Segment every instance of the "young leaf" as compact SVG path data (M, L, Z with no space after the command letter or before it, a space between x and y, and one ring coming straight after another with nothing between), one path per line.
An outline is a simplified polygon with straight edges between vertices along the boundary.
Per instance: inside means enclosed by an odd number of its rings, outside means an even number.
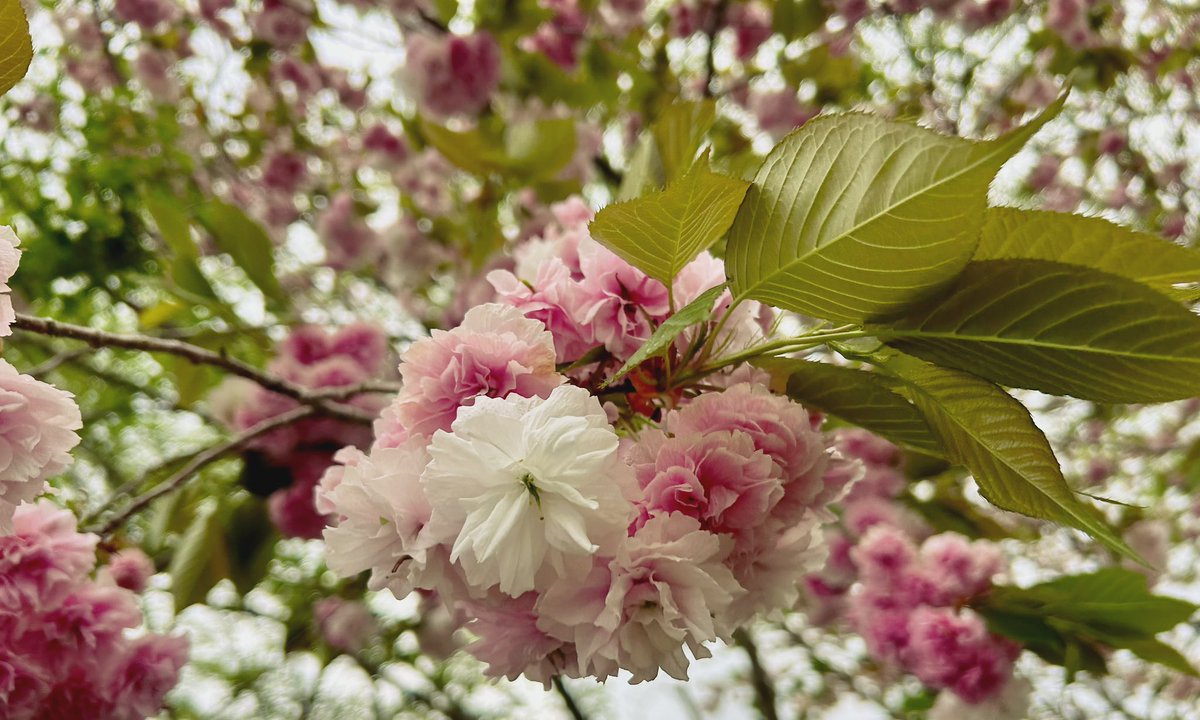
M661 187L664 174L656 144L652 134L644 133L638 140L629 161L617 195L617 201L631 200L641 196L650 188Z
M796 401L871 431L901 446L937 457L943 457L944 453L921 414L909 401L889 388L886 380L874 373L812 361L785 358L767 358L754 363L785 383L786 394Z
M1064 649L1073 643L1128 649L1140 657L1195 676L1197 671L1174 650L1155 639L1155 635L1188 620L1198 608L1192 603L1174 598L1153 595L1149 590L1145 577L1130 570L1113 567L1082 575L1064 577L1027 588L1001 586L994 588L976 607L988 620L995 632L1038 646L1052 655L1055 648Z
M240 209L223 201L213 200L202 206L198 211L198 217L207 228L220 248L230 255L268 299L283 305L287 305L287 297L274 274L273 244L263 229Z
M621 257L650 276L669 286L682 268L721 237L730 226L749 184L742 180L715 173L708 169L707 158L701 158L685 176L662 191L637 199L611 205L600 211L589 226L592 236Z
M666 108L650 129L656 141L667 180L672 182L692 166L697 153L715 119L715 102L710 99L692 102L677 102Z
M172 579L171 591L175 598L175 610L179 611L194 603L204 602L208 592L217 582L229 575L229 557L219 510L215 504L209 504L202 507L195 515L180 540L167 570Z
M940 135L925 129L856 113L819 117L783 139L764 161L730 231L726 261L735 295L834 321L857 322L889 316L926 297L957 275L974 251L985 208L988 187L995 173L1034 133L1062 109L1065 94L1030 123L993 141L976 142Z
M973 375L932 365L902 356L889 360L887 367L903 381L904 391L920 410L951 461L966 467L973 475L983 496L997 507L1040 519L1055 521L1086 532L1117 552L1135 559L1139 559L1096 509L1082 502L1066 483L1057 460L1046 438L1033 422L1026 408L1000 388Z
M1135 231L1100 218L1060 213L999 207L988 209L974 260L1037 259L1085 266L1138 281L1164 291L1179 283L1200 282L1200 252L1176 244L1153 234Z
M33 51L28 22L20 0L0 0L0 95L4 94L25 76L32 59Z
M612 385L633 369L665 348L688 327L711 318L716 301L727 287L722 284L707 290L686 306L675 313L660 325L646 342L634 353L612 378L607 381L606 386Z
M949 293L894 322L871 328L885 343L937 364L971 372L1002 384L1101 402L1118 403L1171 401L1200 395L1200 318L1169 298L1133 280L1084 267L1038 260L990 260L970 263Z

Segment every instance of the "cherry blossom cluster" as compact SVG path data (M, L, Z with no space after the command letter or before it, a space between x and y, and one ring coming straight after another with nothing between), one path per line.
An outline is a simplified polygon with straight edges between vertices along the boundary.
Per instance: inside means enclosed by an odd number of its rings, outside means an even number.
M186 638L144 633L135 636L129 633L143 621L135 593L117 582L144 584L147 571L143 560L124 558L94 580L89 577L95 566L96 535L78 533L72 514L46 501L19 506L12 520L12 532L0 536L0 707L10 720L35 720L43 718L108 718L114 720L137 720L157 713L187 658Z
M868 651L876 661L911 673L930 688L950 691L939 696L937 717L974 718L981 717L1018 718L1024 713L1028 697L1028 684L1013 677L1013 665L1021 647L989 632L983 619L964 605L990 590L994 578L1006 569L999 548L986 541L971 541L953 532L933 534L925 522L895 500L906 482L901 470L902 456L896 446L862 429L839 430L836 446L845 457L860 460L864 475L840 503L842 529L829 534L830 558L824 569L805 578L810 621L823 624L843 617L865 639Z
M325 533L328 566L343 577L370 571L369 587L403 596L415 590L434 591L444 604L471 619L466 628L478 639L467 649L486 663L492 676L524 676L547 683L556 675L606 678L626 670L634 681L687 674L688 656L707 657L705 643L724 638L758 614L791 608L798 600L803 576L820 568L826 555L820 527L834 517L827 507L857 478L856 465L843 461L819 427L822 420L786 397L773 395L754 372L722 377L707 392L667 393L667 405L648 404L640 391L606 393L598 388L671 311L668 288L609 252L587 234L589 211L579 199L558 205L541 234L518 247L513 270L497 270L489 277L501 300L469 308L459 326L414 343L401 357L402 390L377 421L371 449L344 448L316 491L317 510L335 519ZM686 267L672 285L675 303L686 302L725 280L721 263L706 254ZM717 339L764 332L753 309ZM579 365L564 375L557 364L577 360Z
M599 345L616 360L627 360L650 336L654 328L672 314L671 297L666 286L626 262L592 238L587 229L593 213L581 199L575 198L551 206L551 220L540 234L514 249L514 268L495 270L487 275L498 300L522 310L526 316L540 320L552 334L558 362L574 362ZM676 309L693 301L705 291L725 281L724 264L706 252L681 269L672 286ZM719 345L730 351L743 348L763 336L771 320L769 309L754 302L739 307L736 320L730 323ZM718 312L729 303L728 293L717 304Z
M326 519L313 508L313 489L325 469L332 464L334 452L344 446L365 447L371 443L370 429L330 417L313 417L273 430L248 444L252 456L247 479L253 484L268 476L278 478L258 485L267 490L283 485L269 495L268 508L272 521L288 537L319 538ZM299 326L278 346L277 355L266 368L277 377L306 388L325 389L349 387L384 377L389 353L386 334L377 326L359 322L331 332L316 326ZM215 390L210 400L215 412L234 430L242 431L299 407L299 402L244 379L229 379ZM346 404L377 413L385 403L378 395L360 394L346 400Z
M81 413L72 395L28 375L21 374L7 361L0 359L0 535L12 531L13 512L20 503L31 501L45 492L47 480L67 467L73 461L69 453L79 442L78 430L82 427ZM0 227L0 337L11 335L11 324L15 318L7 284L17 269L20 259L19 240L10 227Z

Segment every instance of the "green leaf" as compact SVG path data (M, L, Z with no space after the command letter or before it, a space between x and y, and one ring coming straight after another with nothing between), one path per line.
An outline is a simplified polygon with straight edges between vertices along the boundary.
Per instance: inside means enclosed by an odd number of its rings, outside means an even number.
M28 22L20 0L0 0L0 95L4 94L25 76L32 59L33 51Z
M599 212L589 226L592 237L634 266L670 287L682 268L721 237L732 223L749 183L712 172L705 156L683 177L660 192L640 198L610 205Z
M422 119L420 123L421 132L427 141L453 164L466 171L476 175L513 173L530 182L555 176L573 157L576 140L574 122L570 119L551 119L515 124L505 129L502 137L492 137L478 129L455 131Z
M158 192L149 192L142 197L146 207L154 220L167 247L178 257L193 259L199 258L198 248L192 240L189 219L177 199Z
M944 451L933 436L920 411L906 399L889 388L889 379L874 373L818 362L786 358L768 358L754 362L784 382L787 396L801 403L873 432L900 446L938 457L944 456Z
M633 369L668 346L688 327L711 318L716 301L727 287L722 284L707 290L686 306L675 313L661 324L650 337L607 382L606 386L612 385Z
M617 201L625 201L640 197L650 188L662 187L664 174L656 144L652 134L644 133L639 139L630 158L617 195Z
M821 0L780 0L775 6L772 21L773 31L782 35L789 41L800 37L804 37L822 27L830 15Z
M1081 501L1067 484L1049 443L1034 423L1026 408L1000 388L973 375L923 363L904 356L888 360L887 367L903 380L905 392L920 410L951 461L964 466L971 471L983 496L997 507L1036 518L1058 522L1086 532L1117 552L1135 559L1140 559L1108 524L1097 510Z
M206 503L197 512L180 540L168 568L172 581L171 591L175 598L175 608L177 612L192 604L204 602L208 592L217 582L229 575L228 549L225 542L219 509L217 503Z
M1100 218L1060 213L999 207L988 209L974 260L1037 259L1084 266L1138 281L1164 291L1171 289L1173 284L1200 282L1200 252L1176 244L1153 234L1135 231Z
M213 200L201 206L197 213L200 220L208 229L220 249L230 255L238 266L244 270L251 281L255 283L268 299L284 306L288 305L287 298L274 273L273 243L264 230L240 209L223 201Z
M1200 318L1169 298L1133 280L1084 267L1038 260L989 260L969 263L950 292L887 325L868 328L890 345L927 360L980 375L1001 384L1107 403L1159 402L1200 396Z
M1193 675L1197 672L1178 652L1155 639L1156 635L1189 620L1197 608L1194 604L1179 599L1152 595L1144 576L1130 570L1112 567L1088 574L1063 577L1028 588L998 586L980 601L978 608L994 631L1020 641L1051 661L1067 664L1072 646L1079 650L1097 645L1127 649L1142 658Z
M699 101L677 102L669 106L650 127L656 142L667 180L672 182L691 167L696 155L715 119L715 102L710 99Z
M987 188L996 172L1035 132L1061 110L1065 94L1029 124L993 141L976 142L940 135L928 130L859 113L821 116L784 138L762 163L729 234L727 264L735 296L756 299L778 307L836 321L855 322L891 316L933 293L959 273L973 254L986 205Z

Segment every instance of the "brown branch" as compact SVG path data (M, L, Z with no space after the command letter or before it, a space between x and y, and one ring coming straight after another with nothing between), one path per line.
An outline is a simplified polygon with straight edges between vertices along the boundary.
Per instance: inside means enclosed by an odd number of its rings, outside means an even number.
M333 398L347 397L353 388L314 390L297 385L277 376L254 367L238 359L178 340L131 334L114 333L19 313L12 327L33 333L82 341L93 347L109 347L171 354L185 359L195 364L211 365L252 381L266 389L291 398L324 414L351 422L370 425L375 417L366 411L335 402Z
M733 637L737 644L745 650L751 666L751 681L755 694L755 705L765 720L778 720L775 689L772 681L761 662L756 644L748 632L744 629L740 629L735 632Z
M147 506L156 499L177 489L202 468L243 447L256 438L279 428L296 422L313 414L316 408L310 406L302 406L263 421L238 434L221 444L212 447L196 455L182 468L162 483L134 499L120 511L98 526L89 528L88 531L107 537L130 517Z
M563 682L561 676L555 675L552 679L553 686L562 698L568 712L573 720L587 720L586 716L578 705L574 697L568 690Z

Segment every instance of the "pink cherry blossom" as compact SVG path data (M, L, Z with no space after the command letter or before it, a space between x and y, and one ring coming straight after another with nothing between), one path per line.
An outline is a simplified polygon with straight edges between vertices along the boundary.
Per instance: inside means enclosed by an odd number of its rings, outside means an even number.
M784 495L776 507L773 515L787 521L798 519L808 508L823 509L842 489L827 488L823 478L829 459L825 438L813 428L809 415L803 407L787 398L770 393L764 385L739 384L720 392L704 394L681 408L668 414L664 424L669 432L682 435L720 430L745 432L753 440L755 447L771 458L779 469L784 488Z
M557 637L567 637L577 646L579 670L606 675L605 660L631 672L633 683L654 679L661 670L678 679L687 679L688 660L682 649L686 646L696 658L710 655L703 643L725 636L733 629L719 626L715 619L724 615L730 603L743 591L721 560L725 552L719 537L701 529L698 521L679 512L653 516L619 548L615 557L606 564L601 560L582 583L551 585L538 603L539 625Z
M775 465L769 457L757 449L752 438L744 432L715 431L668 437L659 430L644 431L630 456L630 463L644 495L645 510L651 514L678 512L696 519L705 530L716 533L738 533L760 524L783 495L783 487Z
M362 649L378 631L378 624L369 609L361 602L335 597L326 597L317 602L313 608L313 614L325 642L333 648L349 653L356 653Z
M282 0L264 0L262 12L253 18L251 25L256 37L279 49L288 49L305 40L310 23L310 18L293 4Z
M970 610L955 611L945 608L920 607L914 611L909 620L910 636L904 662L912 673L930 687L950 690L969 703L979 703L1002 692L1012 675L1013 663L1020 649L1010 641L989 633L982 619Z
M488 103L499 82L500 64L500 51L495 39L487 32L479 32L469 36L447 35L436 37L414 34L409 37L406 50L405 79L412 86L424 109L438 116L471 115L479 113Z
M538 627L542 612L533 609L539 598L536 592L528 592L514 598L497 592L490 594L485 600L474 600L463 603L465 614L472 619L467 628L478 638L465 649L487 665L486 674L490 677L505 677L513 681L522 675L549 688L553 677L562 674L573 674L572 668L579 666L573 645L548 634Z
M110 558L106 568L107 574L117 586L138 593L144 591L150 578L155 572L156 568L152 560L140 549L136 547L130 547L117 552Z
M428 580L437 578L427 570L434 565L420 534L431 518L431 509L420 484L420 477L429 459L423 441L415 440L395 448L376 448L368 455L355 455L352 462L342 466L341 473L327 473L322 480L323 507L331 507L335 518L333 525L324 530L328 565L335 573L347 577L371 570L370 587L374 589L390 588L400 598L419 585L430 586Z
M15 319L15 314L9 293L10 289L7 284L17 269L22 251L16 249L20 242L10 226L0 226L0 337L5 337L11 335L11 324Z
M0 359L0 533L11 531L14 508L24 501L29 501L44 492L46 480L64 470L72 461L69 451L79 443L78 431L82 425L80 411L70 394L27 375L22 375L6 361Z
M519 309L499 304L484 304L468 311L461 325L450 331L433 331L432 337L415 342L402 357L400 370L405 384L394 404L394 411L408 434L429 437L437 430L449 430L460 407L472 405L477 397L504 397L512 393L525 397L545 397L566 379L555 371L555 352L553 338L542 323L528 318Z

